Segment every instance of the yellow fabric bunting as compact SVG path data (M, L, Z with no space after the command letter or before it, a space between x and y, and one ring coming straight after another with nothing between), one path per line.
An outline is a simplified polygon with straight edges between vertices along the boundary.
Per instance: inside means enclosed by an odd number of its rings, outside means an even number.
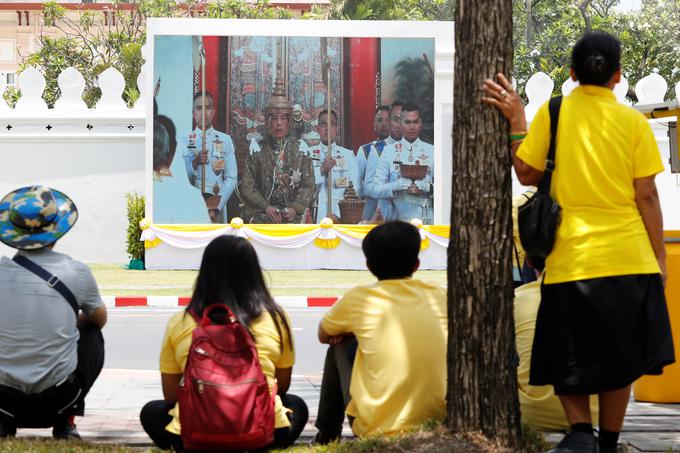
M315 245L320 248L328 249L332 249L337 248L341 241L341 239L337 237L333 239L324 239L318 238L314 239L314 245Z

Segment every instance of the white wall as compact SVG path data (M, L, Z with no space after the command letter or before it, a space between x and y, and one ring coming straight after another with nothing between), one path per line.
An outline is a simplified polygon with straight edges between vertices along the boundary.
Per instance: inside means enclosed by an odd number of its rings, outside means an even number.
M125 263L128 259L125 246L127 222L125 193L133 191L144 193L144 131L125 137L94 137L90 138L67 136L57 138L39 137L32 140L13 140L5 134L0 135L0 197L21 186L42 184L62 191L73 199L79 211L79 219L73 229L61 239L55 250L63 252L85 262L106 262ZM0 255L13 256L14 250L0 243ZM6 119L0 117L0 126L6 127Z

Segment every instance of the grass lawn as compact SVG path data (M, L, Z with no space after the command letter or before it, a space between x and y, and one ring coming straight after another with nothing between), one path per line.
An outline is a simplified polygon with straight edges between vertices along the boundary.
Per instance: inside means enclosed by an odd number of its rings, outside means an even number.
M108 453L129 453L142 451L155 452L159 452L162 450L152 449L145 449L133 448L122 445L110 444L100 444L78 441L57 441L49 439L13 439L11 440L0 440L0 452L5 453Z
M440 425L430 426L426 424L419 430L392 436L375 436L321 446L297 445L285 450L274 450L273 453L378 453L401 452L444 453L512 453L512 450L505 448L478 433L462 434L452 434ZM114 452L127 453L143 451L157 453L161 451L155 448L131 447L113 444L102 444L74 441L67 442L44 439L14 439L0 442L0 453L110 453ZM521 451L527 453L543 451L551 447L545 441L538 430L524 426L525 444Z
M136 271L126 270L116 264L90 264L91 268L99 286L102 295L121 296L147 295L190 296L197 271L182 270L170 271ZM340 296L348 289L358 285L366 285L374 282L376 278L366 271L318 270L265 270L265 278L274 296ZM446 271L427 271L417 271L414 277L446 287Z

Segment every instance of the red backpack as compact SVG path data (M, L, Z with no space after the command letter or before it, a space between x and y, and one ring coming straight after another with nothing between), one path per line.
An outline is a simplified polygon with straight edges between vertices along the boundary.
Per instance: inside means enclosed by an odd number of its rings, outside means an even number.
M247 329L240 323L226 305L214 304L205 309L201 319L193 313L198 325L194 331L185 369L177 390L180 411L181 437L185 448L193 450L246 450L264 447L273 442L275 426L274 406L276 386L270 391L260 365L254 341ZM226 311L225 322L217 324L209 318L210 314L220 310Z

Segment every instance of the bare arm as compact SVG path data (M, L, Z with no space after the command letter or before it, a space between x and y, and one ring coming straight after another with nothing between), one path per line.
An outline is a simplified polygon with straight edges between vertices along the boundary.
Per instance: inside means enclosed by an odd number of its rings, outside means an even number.
M511 132L527 132L527 127L524 106L520 97L514 90L509 80L502 74L498 74L498 83L488 79L484 82L484 89L485 95L481 100L487 104L498 108L503 115L508 121ZM543 176L543 172L530 166L515 155L521 143L521 141L514 142L511 149L513 166L519 181L524 185L537 185L541 180Z
M176 391L182 374L171 374L161 373L161 380L163 396L165 401L169 403L177 403L177 396Z
M658 194L654 180L654 176L634 179L635 197L637 206L640 212L657 261L658 261L664 283L665 283L667 273L666 268L666 252L663 237L663 221Z
M287 368L275 368L275 376L277 383L277 394L281 395L285 394L288 390L290 386L292 373L292 367Z
M79 321L85 321L95 325L101 330L107 322L107 311L106 306L100 306L92 312L88 314L81 312L79 316Z

